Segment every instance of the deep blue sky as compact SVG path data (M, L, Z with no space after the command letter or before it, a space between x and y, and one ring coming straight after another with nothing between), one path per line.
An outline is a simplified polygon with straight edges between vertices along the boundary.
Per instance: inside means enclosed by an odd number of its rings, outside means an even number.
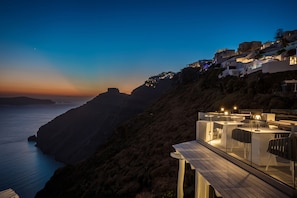
M106 87L118 87L123 92L128 92L140 85L150 76L166 71L178 72L189 63L202 59L211 59L217 50L223 48L237 49L239 43L246 41L273 41L277 29L281 27L284 31L297 29L296 0L266 0L262 1L256 0L245 1L235 0L228 0L224 1L210 0L201 2L197 0L152 0L148 1L140 0L100 0L96 1L54 0L0 0L0 93L9 93L24 94L28 93L85 94L94 95L106 91Z

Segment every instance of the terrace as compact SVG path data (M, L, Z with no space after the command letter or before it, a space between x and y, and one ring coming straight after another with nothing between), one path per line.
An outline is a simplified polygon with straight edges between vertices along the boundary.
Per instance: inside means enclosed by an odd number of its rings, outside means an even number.
M231 114L222 108L220 112L199 112L196 124L196 140L179 144L173 145L176 151L170 155L179 160L178 197L183 197L183 179L185 162L189 163L192 169L194 169L196 174L195 189L195 197L230 197L234 196L239 197L295 197L297 194L297 184L295 171L297 158L297 137L295 134L297 131L297 121L280 119L274 113L261 113L261 110L242 111L241 113L235 108Z

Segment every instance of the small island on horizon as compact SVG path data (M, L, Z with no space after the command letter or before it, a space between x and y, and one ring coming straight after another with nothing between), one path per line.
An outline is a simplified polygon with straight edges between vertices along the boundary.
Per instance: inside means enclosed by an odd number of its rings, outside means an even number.
M39 99L33 98L22 96L18 97L1 97L0 100L0 105L31 105L48 104L55 104L55 102L49 99Z

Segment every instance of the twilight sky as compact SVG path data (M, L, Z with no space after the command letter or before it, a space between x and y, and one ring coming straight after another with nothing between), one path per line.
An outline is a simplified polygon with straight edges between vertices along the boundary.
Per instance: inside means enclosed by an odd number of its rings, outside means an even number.
M246 41L273 41L277 29L281 27L284 31L297 29L296 0L252 0L248 1L234 0L209 0L201 2L196 0L82 0L0 0L0 95L18 95L41 94L66 95L87 95L94 96L101 92L105 92L108 87L118 87L121 92L129 93L135 88L141 85L149 77L165 71L178 72L188 64L201 59L212 59L216 50L224 48L237 49L239 43Z

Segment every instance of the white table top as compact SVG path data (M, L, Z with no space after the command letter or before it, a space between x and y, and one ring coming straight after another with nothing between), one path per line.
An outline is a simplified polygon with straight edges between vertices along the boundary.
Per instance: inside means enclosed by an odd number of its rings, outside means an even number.
M233 113L235 114L231 114L231 115L244 117L249 116L251 116L251 114L245 114L237 113Z
M268 134L283 133L290 133L290 131L287 131L279 129L274 129L261 127L257 129L258 128L253 127L255 128L243 127L238 127L238 129L244 130L249 132L263 134Z
M215 123L222 125L233 125L231 126L237 125L235 126L239 125L243 125L244 123L236 121L215 121Z
M287 123L289 125L293 124L297 125L297 121L291 120L279 120L280 122Z
M290 126L292 125L288 122L280 121L268 121L268 124L272 124L273 126L273 124L278 125Z
M221 113L217 112L206 112L205 115L214 115L219 116L226 115L224 113L220 112ZM251 114L236 113L232 113L228 115L231 116L242 116L240 117L250 116Z

